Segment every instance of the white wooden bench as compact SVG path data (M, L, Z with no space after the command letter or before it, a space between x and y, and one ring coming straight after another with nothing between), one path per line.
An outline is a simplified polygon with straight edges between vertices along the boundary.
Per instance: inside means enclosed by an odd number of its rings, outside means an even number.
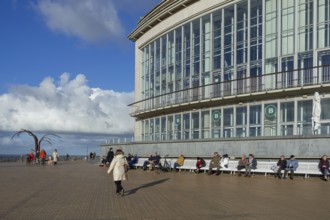
M144 162L148 160L148 158L142 158L144 157L140 158L139 158L137 163L134 164L134 167L137 168L142 168L144 163Z
M318 162L299 162L299 166L295 172L295 174L304 175L305 178L309 178L312 175L320 175L322 174L318 167ZM257 173L261 173L266 176L268 175L275 174L271 167L277 163L277 161L259 161L258 159L257 165L257 169L251 170L253 174ZM193 172L196 168L196 159L185 159L184 164L178 168L179 171L186 170L186 171ZM237 174L237 170L238 160L229 160L228 164L228 168L220 168L221 173L228 172L233 175ZM148 159L147 157L143 157L138 159L138 162L133 166L137 168L142 168L145 160L146 162ZM212 159L205 159L206 166L200 169L206 173L209 169L209 164ZM174 163L176 162L176 158L166 158L168 163L170 164L171 168L174 168ZM161 158L161 163L164 164L164 158ZM217 170L214 167L213 170Z

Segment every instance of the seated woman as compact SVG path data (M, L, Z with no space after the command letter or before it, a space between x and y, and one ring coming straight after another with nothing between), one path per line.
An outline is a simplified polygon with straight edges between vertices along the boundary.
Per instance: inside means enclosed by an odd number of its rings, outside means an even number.
M136 153L134 156L135 157L132 157L130 161L128 163L130 168L134 168L132 167L137 163L139 158L138 157Z
M219 166L220 164L220 170L218 171L217 171L216 175L220 175L220 171L221 169L226 168L228 168L229 158L228 154L224 154L220 161Z
M174 164L173 169L174 167L174 171L177 171L178 168L182 166L183 166L185 158L184 158L183 154L179 154L181 155L177 158L177 160Z
M198 174L200 172L201 168L206 166L205 160L203 158L199 157L198 158L197 156L196 167L195 173Z
M318 164L320 171L321 171L325 181L328 181L329 167L329 161L327 155L323 155L321 159L320 158L319 166Z

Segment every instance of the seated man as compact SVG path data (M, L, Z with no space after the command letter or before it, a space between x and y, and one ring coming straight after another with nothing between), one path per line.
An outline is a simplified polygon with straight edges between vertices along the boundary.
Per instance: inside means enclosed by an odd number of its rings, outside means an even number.
M221 157L218 153L219 152L214 152L214 154L210 162L209 167L208 175L212 175L213 173L212 169L215 168L217 168L217 173L219 172L220 168L220 163L219 165Z
M132 156L129 152L126 158L127 162L131 161L132 157Z
M174 164L174 170L177 171L178 167L180 167L184 164L184 160L185 160L184 156L181 154L177 159L177 160Z
M286 178L288 173L290 170L290 179L293 180L294 172L298 167L298 161L296 160L294 155L291 155L290 158L291 159L287 161L287 163L284 175Z
M129 167L133 168L132 167L139 161L137 160L139 159L136 153L134 156L134 158L133 156L129 162L128 161Z
M224 154L220 161L219 165L220 167L219 171L217 171L216 175L220 175L220 169L223 168L228 168L229 158L228 154Z
M159 164L160 160L160 156L159 156L156 151L155 156L151 155L150 156L148 159L148 161L145 161L143 165L143 170L147 170L148 165L149 165L149 169L150 171L153 170L154 166L155 168L155 165Z
M154 158L153 155L150 155L147 161L144 161L143 168L144 171L147 170L147 167L153 159Z
M246 168L246 172L245 177L251 177L251 170L253 169L257 169L257 161L253 154L249 154L248 162L247 163Z
M280 180L282 177L282 170L285 170L287 164L287 160L286 160L284 155L281 155L281 156L276 165L277 165L277 170L275 176L276 178L277 176Z
M149 167L150 172L152 170L153 170L154 167L160 163L160 159L161 159L160 155L156 154L158 153L156 152L154 157L153 157L151 161L149 161L150 166Z
M200 172L201 168L206 166L205 160L203 158L199 157L198 158L197 156L196 167L195 173L198 174Z
M243 154L242 157L238 162L237 168L238 172L238 176L241 176L241 171L242 169L246 169L246 168L248 161L245 154Z

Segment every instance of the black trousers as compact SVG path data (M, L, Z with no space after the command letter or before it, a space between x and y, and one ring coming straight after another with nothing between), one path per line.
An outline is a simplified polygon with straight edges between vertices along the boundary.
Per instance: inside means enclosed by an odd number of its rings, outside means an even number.
M116 193L119 193L123 188L121 184L121 181L114 181L116 186Z

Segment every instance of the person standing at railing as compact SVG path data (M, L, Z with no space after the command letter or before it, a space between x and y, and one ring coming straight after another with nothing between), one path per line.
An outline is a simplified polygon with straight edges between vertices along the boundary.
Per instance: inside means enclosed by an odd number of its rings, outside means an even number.
M318 164L320 171L321 171L325 181L328 181L329 167L330 167L329 165L329 161L327 155L323 155L321 159L320 158L319 166Z

